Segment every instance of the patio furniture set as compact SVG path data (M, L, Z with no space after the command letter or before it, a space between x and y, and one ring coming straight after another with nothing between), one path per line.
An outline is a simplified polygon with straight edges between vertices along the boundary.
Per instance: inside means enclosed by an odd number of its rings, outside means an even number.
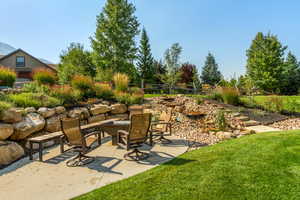
M130 120L125 120L113 119L101 121L85 125L81 125L79 118L67 118L61 119L61 131L41 136L28 139L29 143L29 157L32 161L34 152L33 147L34 143L38 144L39 161L43 161L43 144L51 140L59 140L61 153L68 151L72 151L78 153L75 157L67 161L67 166L72 167L85 165L94 161L95 158L85 155L92 150L91 146L97 141L99 147L101 144L101 140L105 133L112 137L112 145L124 148L129 152L124 155L125 160L134 160L136 161L145 159L149 157L149 154L141 151L138 149L144 144L153 145L153 140L163 143L170 143L171 141L164 137L172 134L172 130L170 121L172 114L172 109L170 109L166 112L162 112L158 120L155 120L151 113L144 113L144 109L135 109L130 112ZM88 145L87 138L93 139L92 143ZM67 145L71 148L65 151L64 146Z

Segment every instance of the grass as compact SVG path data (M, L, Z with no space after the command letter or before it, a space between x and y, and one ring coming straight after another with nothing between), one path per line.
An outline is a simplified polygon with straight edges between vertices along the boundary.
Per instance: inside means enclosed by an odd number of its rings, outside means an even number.
M299 131L290 131L288 132L258 134L227 141L222 143L186 153L165 164L135 176L106 186L76 198L74 200L94 200L98 199L105 200L166 200L170 199L175 200L188 199L211 200L234 200L238 199L245 200L267 200L276 199L285 200L300 199L300 138Z
M300 112L300 96L276 96L276 98L280 99L282 102L282 109L289 112ZM256 105L260 106L268 110L274 111L274 109L272 109L272 105L274 105L274 102L272 102L272 98L275 98L272 96L254 96L254 100ZM245 96L240 98L242 102L244 105L252 107L254 105L252 105L253 103L251 102L249 97L245 97Z

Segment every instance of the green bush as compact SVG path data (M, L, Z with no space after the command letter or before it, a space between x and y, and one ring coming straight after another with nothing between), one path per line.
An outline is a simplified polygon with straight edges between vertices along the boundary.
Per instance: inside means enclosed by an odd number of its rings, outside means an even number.
M33 79L39 83L39 84L50 85L54 85L57 79L56 74L53 72L47 69L41 68L37 68L39 69L34 70Z
M113 77L114 85L116 90L119 91L126 92L128 89L129 82L129 78L126 74L120 73L116 73Z
M131 102L130 95L130 94L126 92L114 91L114 96L116 100L120 103L129 104Z
M222 131L225 131L228 126L228 124L225 117L225 112L223 110L219 110L216 114L215 119L215 123L217 128Z
M80 98L78 98L78 93L76 93L70 85L56 85L51 88L51 96L52 96L60 100L62 104L73 104L77 102L77 100L80 100Z
M57 106L61 104L60 100L56 98L48 96L49 95L34 93L22 93L20 94L12 94L8 96L8 99L18 107L33 107L37 108L45 106L48 107L53 107Z
M28 93L38 93L49 94L51 90L50 90L49 86L40 84L38 82L34 81L29 83L24 84L24 85L22 89L23 92Z
M234 105L238 105L240 101L239 100L240 95L238 90L235 88L228 87L225 87L221 88L221 95L224 103Z
M16 73L8 68L2 67L0 67L0 86L4 86L13 87L14 84L16 80Z
M0 101L0 114L1 116L2 112L14 106L10 103L2 101Z
M112 87L108 84L102 83L96 83L94 87L95 93L96 93L96 97L106 99L104 100L108 100L112 98L114 94L113 93Z
M283 111L284 104L283 103L283 99L281 97L275 96L271 96L268 101L269 102L265 102L265 105L266 109L272 111L277 112L279 113ZM266 107L266 106L270 106L271 107Z
M111 69L100 69L99 71L98 69L96 75L95 80L101 82L110 82L108 83L112 82L113 78L113 70Z
M142 98L144 97L139 95L133 94L129 97L129 101L128 104L130 105L137 104L141 104L142 103L144 98Z
M196 103L199 105L201 105L204 101L202 97L196 97Z

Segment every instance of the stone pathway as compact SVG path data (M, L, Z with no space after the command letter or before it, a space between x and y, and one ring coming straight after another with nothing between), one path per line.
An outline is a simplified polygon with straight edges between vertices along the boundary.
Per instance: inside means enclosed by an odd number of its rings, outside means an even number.
M60 154L58 146L44 152L44 158L45 162L31 161L27 158L25 158L0 171L0 199L6 200L65 200L88 192L113 182L138 174L174 158L187 151L187 145L185 141L174 136L170 138L174 142L168 145L156 144L152 148L145 145L142 150L150 151L151 155L147 160L138 162L128 161L124 160L123 156L126 151L115 146L111 146L111 143L107 137L105 142L102 146L95 149L88 154L95 157L95 161L87 166L71 168L66 166L66 161L75 155L72 152ZM37 154L34 158L37 159Z
M270 126L258 125L256 126L252 126L246 127L246 130L255 131L256 133L260 133L269 132L281 131L280 129L271 127Z

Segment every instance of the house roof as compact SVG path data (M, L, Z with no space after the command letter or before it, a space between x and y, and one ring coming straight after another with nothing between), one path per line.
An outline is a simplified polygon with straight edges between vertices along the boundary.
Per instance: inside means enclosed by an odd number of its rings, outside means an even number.
M5 59L5 58L9 57L14 54L18 52L21 52L31 57L36 60L37 60L52 70L57 71L56 66L57 65L52 64L48 64L33 56L21 49L18 49L6 55L2 56L0 54L0 61Z

